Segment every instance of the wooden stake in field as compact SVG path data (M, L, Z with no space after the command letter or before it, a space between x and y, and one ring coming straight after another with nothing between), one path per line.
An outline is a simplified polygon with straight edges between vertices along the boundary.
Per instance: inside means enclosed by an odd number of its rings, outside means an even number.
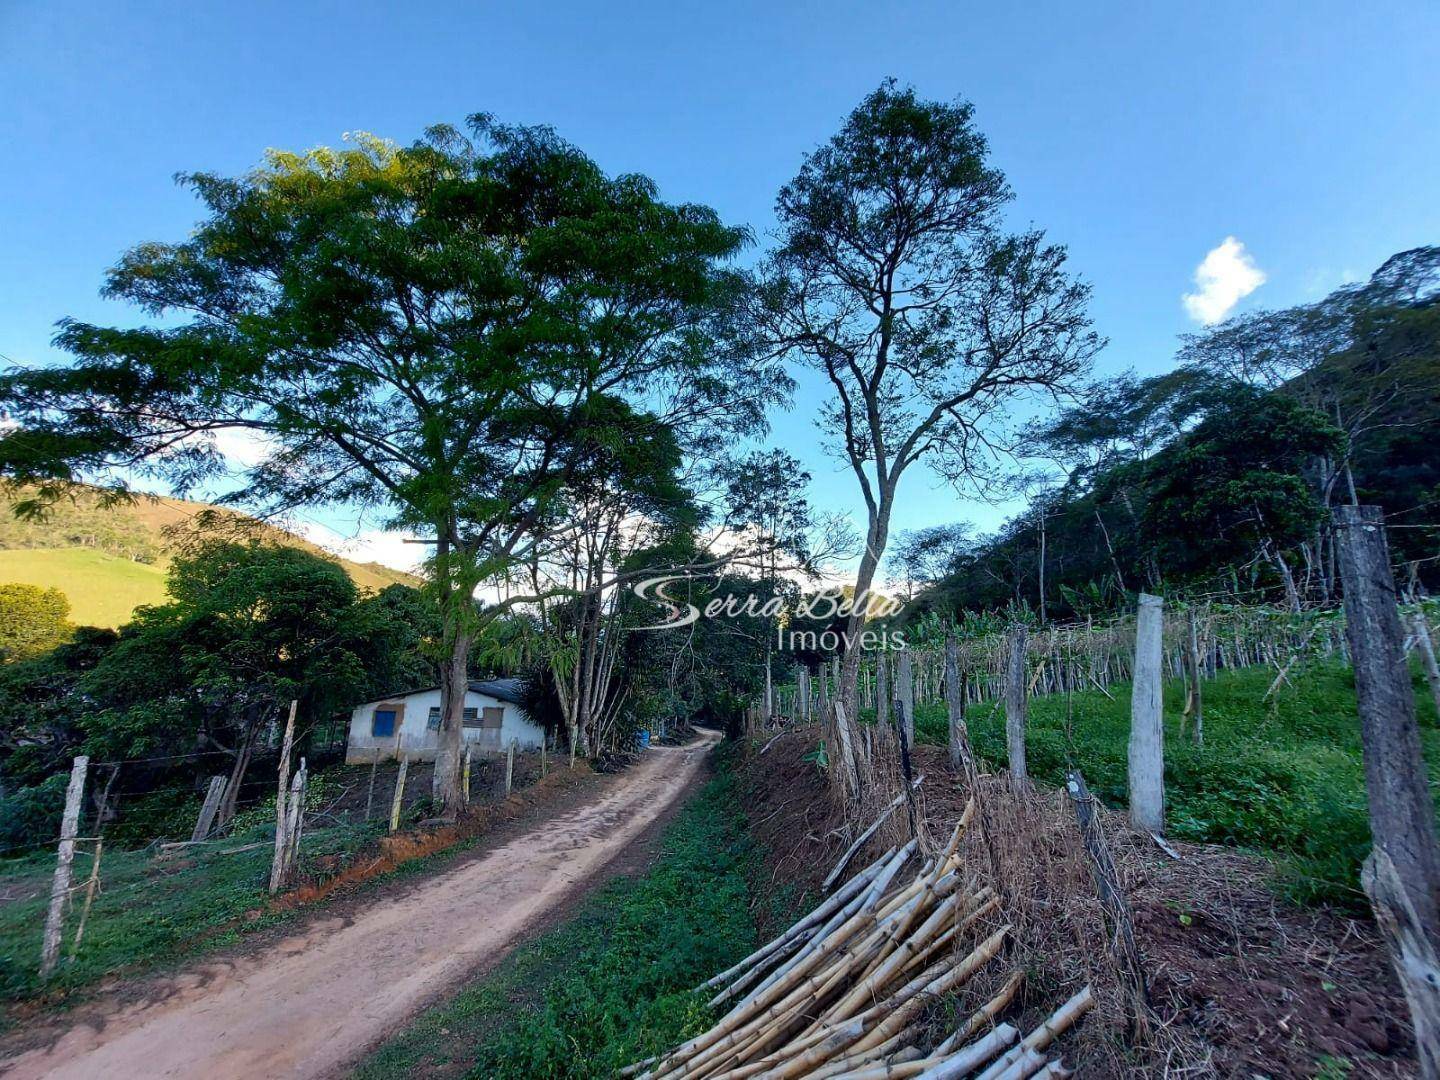
M389 822L389 831L393 833L398 829L401 813L408 768L408 757L401 759L395 785Z
M965 714L964 690L960 669L957 643L953 637L947 636L945 644L945 674L946 698L949 727L949 749L952 768L963 771L968 778L972 771L973 758L969 742Z
M66 793L57 858L43 940L40 973L42 979L48 978L58 961L63 925L64 911L71 887L75 842L89 760L88 756L82 755L74 758Z
M505 797L508 798L512 792L515 755L517 746L517 741L513 736L507 748L507 753L505 779Z
M1417 605L1417 609L1410 618L1417 648L1420 653L1427 682L1438 717L1440 717L1440 666L1437 661L1433 640L1426 615L1422 606Z
M190 839L192 843L203 841L209 837L225 791L227 781L224 775L216 775L211 778L203 803Z
M93 852L91 872L86 885L84 902L70 950L70 961L74 961L81 943L88 918L99 883L101 859L103 851L103 840L97 836Z
M1162 702L1163 656L1163 599L1142 592L1139 597L1132 696L1132 721L1128 752L1128 783L1131 821L1137 829L1159 835L1164 831L1163 725Z
M1440 883L1440 858L1432 805L1403 640L1395 588L1380 508L1371 506L1339 506L1333 511L1348 638L1356 683L1371 829L1374 845L1388 856L1432 947L1440 948L1440 916L1436 898Z
M875 687L876 729L884 729L890 723L890 696L888 672L889 664L886 656L883 652L876 654L875 667Z
M299 700L291 700L282 745L278 773L275 840L269 888L271 894L277 892L283 882L285 871L285 854L288 842L288 817L286 799L290 781L290 758Z
M379 748L374 748L372 755L372 765L369 776L364 816L366 822L370 821L375 787L376 775L380 753Z
M462 790L463 802L468 805L471 798L471 782L472 748L467 744L464 751L462 777Z
M1008 634L1008 658L1006 684L1006 734L1010 777L1018 784L1023 784L1027 779L1026 752L1027 703L1028 690L1026 679L1027 631L1022 623L1013 627Z
M1440 1079L1440 961L1418 918L1392 861L1383 848L1377 846L1365 862L1362 873L1362 885L1370 900L1411 1013L1422 1077L1426 1080Z
M895 695L897 707L897 722L902 728L905 746L914 746L914 711L915 695L913 661L909 650L900 650L897 665Z
M1188 633L1187 670L1190 687L1190 692L1187 708L1190 718L1190 727L1192 739L1196 746L1203 746L1203 692L1201 680L1202 672L1200 660L1198 618L1195 610L1191 608L1188 614Z
M305 796L308 779L306 760L302 756L298 770L292 779L284 828L285 840L281 853L281 885L288 884L298 863L299 851L303 833Z
M1132 1034L1138 1036L1148 1028L1148 988L1142 960L1135 940L1133 919L1120 880L1109 851L1101 820L1095 811L1096 803L1079 770L1068 773L1067 790L1074 808L1082 841L1091 861L1092 873L1110 934L1111 953L1130 999Z

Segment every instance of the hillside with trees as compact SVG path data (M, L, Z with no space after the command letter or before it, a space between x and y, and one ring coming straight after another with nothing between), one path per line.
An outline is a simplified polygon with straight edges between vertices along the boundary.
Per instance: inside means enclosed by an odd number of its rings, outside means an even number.
M116 503L105 500L102 492L81 486L72 489L37 516L0 514L0 581L59 589L65 596L76 624L115 628L125 623L139 606L163 602L166 570L172 558L208 536L227 535L294 547L335 560L360 588L377 592L392 584L418 585L419 578L376 563L359 563L332 554L284 528L214 504L140 494L132 500ZM11 492L12 502L23 506L36 495L32 488Z
M1143 378L1129 375L1095 384L1070 405L1031 426L1019 448L1019 488L1031 492L1030 505L992 536L976 536L960 522L902 537L896 574L924 590L913 612L957 613L1015 606L1033 611L1042 621L1114 610L1133 590L1178 590L1232 602L1278 602L1290 607L1334 603L1339 595L1332 535L1326 527L1331 507L1349 501L1381 506L1393 522L1396 556L1406 564L1406 589L1431 589L1440 581L1434 556L1440 500L1440 248L1426 247L1396 254L1363 283L1343 288L1315 304L1242 316L1185 340L1171 372Z

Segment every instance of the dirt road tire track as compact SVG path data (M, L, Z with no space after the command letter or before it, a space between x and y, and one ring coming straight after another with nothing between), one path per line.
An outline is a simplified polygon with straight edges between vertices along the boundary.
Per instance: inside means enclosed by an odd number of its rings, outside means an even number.
M380 896L349 921L319 918L267 950L244 957L199 964L167 980L166 993L78 1022L51 1044L0 1062L4 1080L192 1078L315 1078L335 1075L427 1005L503 956L585 880L597 874L691 788L718 736L708 735L684 748L654 748L595 801L552 819L473 860L443 870L396 897Z

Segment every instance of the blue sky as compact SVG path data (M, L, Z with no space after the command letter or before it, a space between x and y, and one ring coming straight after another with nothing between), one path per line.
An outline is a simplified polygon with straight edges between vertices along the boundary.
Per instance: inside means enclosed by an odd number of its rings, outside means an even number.
M136 241L181 238L196 218L195 202L170 179L178 170L244 171L269 147L304 148L362 129L407 143L428 124L487 110L510 122L549 123L611 170L647 172L671 200L704 201L765 239L776 191L864 94L890 74L934 98L968 97L1018 195L1011 216L1070 246L1072 267L1094 285L1093 318L1110 341L1100 371L1165 369L1178 337L1250 286L1232 310L1303 302L1370 271L1392 252L1440 239L1440 5L1429 3L1038 4L723 4L265 3L232 4L0 2L0 355L31 364L59 359L48 343L58 317L124 322L134 314L97 296L104 269ZM812 496L824 508L859 511L853 479L825 456L811 421L818 386L808 381L775 433L813 472ZM992 527L1005 509L961 502L923 474L906 478L894 531L965 518ZM1213 287L1187 306L1197 268L1215 249Z

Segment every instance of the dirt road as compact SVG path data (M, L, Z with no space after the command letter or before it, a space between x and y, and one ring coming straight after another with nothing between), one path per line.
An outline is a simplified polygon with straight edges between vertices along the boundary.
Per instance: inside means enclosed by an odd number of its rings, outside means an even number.
M653 748L596 801L554 819L473 860L464 861L395 897L379 896L351 920L319 919L261 954L199 965L163 982L149 999L76 1024L51 1045L0 1063L5 1080L45 1077L120 1080L167 1077L243 1078L320 1077L335 1074L433 1000L497 958L581 882L615 857L691 785L718 736L708 736L684 748Z

